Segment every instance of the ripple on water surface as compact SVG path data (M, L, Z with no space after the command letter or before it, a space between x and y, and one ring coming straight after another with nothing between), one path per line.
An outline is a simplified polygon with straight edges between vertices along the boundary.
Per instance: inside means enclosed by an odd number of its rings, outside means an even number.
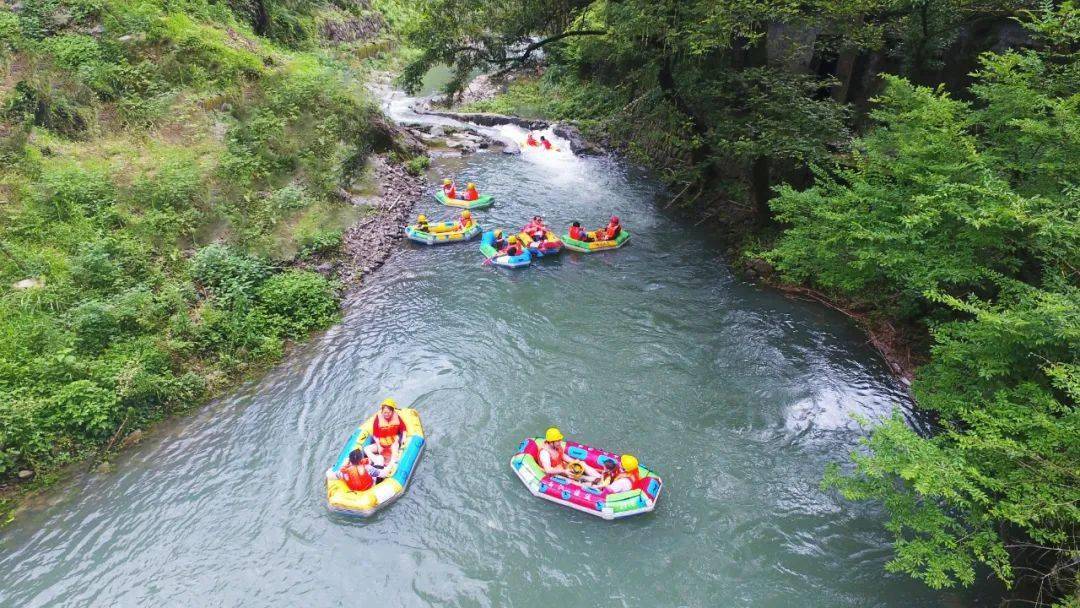
M882 571L889 552L876 509L837 502L816 489L825 463L852 450L858 435L851 414L879 417L906 400L853 328L834 314L736 281L708 237L655 211L656 186L637 172L604 160L544 162L494 155L442 161L438 169L497 194L498 205L476 215L484 226L517 227L536 212L561 228L574 218L591 227L618 213L634 238L620 251L591 255L569 253L517 273L484 266L474 244L436 248L405 246L361 290L342 324L297 350L264 377L162 431L118 459L114 475L81 477L57 489L56 504L32 509L4 531L0 568L0 603L6 606L273 605L341 605L357 603L355 593L377 588L384 606L939 606L949 598ZM596 446L633 452L665 477L665 491L654 514L608 523L532 498L508 469L508 460L521 439L554 424ZM322 475L353 427L387 394L420 408L430 441L407 494L388 509L363 522L332 516L325 512ZM449 212L426 200L417 209L439 218Z

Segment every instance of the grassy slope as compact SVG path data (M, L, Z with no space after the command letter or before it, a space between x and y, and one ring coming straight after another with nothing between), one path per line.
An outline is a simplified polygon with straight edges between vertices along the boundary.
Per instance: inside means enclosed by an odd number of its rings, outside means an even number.
M358 211L339 202L338 188L363 190L366 157L395 146L380 114L366 99L356 72L344 59L373 45L370 34L328 48L313 37L323 23L378 25L382 17L366 9L315 5L296 15L276 8L274 35L286 44L258 36L224 5L195 0L28 0L18 13L0 11L0 182L0 480L28 468L44 479L60 465L83 457L153 419L202 400L254 368L281 357L284 343L332 322L337 313L337 286L316 274L287 268L297 258L331 252Z

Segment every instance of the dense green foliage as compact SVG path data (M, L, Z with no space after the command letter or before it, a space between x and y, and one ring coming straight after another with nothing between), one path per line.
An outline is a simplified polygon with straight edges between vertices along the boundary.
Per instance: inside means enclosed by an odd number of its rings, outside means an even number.
M1034 579L1039 601L1075 593L1080 560L1080 421L1076 410L1080 373L1080 193L1076 181L1080 171L1080 15L1072 3L938 2L772 2L547 0L538 2L436 1L425 4L406 29L418 52L402 79L413 86L430 66L444 62L457 70L447 92L454 94L474 70L542 66L543 76L518 76L501 96L469 105L473 109L573 120L659 171L683 204L715 209L750 208L761 222L775 215L763 238L780 235L766 255L784 276L872 309L874 314L929 329L931 348L912 388L921 407L936 413L937 427L931 437L920 437L899 417L879 425L855 457L855 469L831 468L825 482L849 498L883 502L897 549L889 569L910 574L935 587L973 583L978 567L988 567L1006 582Z
M324 255L340 245L342 231L360 212L337 198L338 189L360 187L367 156L396 146L391 129L367 98L343 54L371 41L370 30L381 26L381 16L360 5L307 2L258 4L270 20L257 25L243 6L193 0L25 0L16 11L0 11L0 258L0 479L26 467L42 473L79 457L164 414L199 401L252 368L281 356L284 345L332 322L338 314L338 286L316 273L286 269L296 256ZM322 48L319 32L337 27L339 46Z
M1014 2L916 2L825 0L818 2L627 1L547 0L539 2L516 2L439 0L425 4L406 32L408 40L421 51L402 76L406 86L415 86L428 68L439 63L454 65L456 78L448 86L453 93L477 67L511 68L534 60L542 51L547 67L535 96L514 86L521 106L552 117L583 119L590 130L627 149L633 157L657 169L681 196L682 204L699 203L732 207L749 198L760 219L767 219L770 187L780 176L802 177L805 165L822 162L848 139L847 102L860 79L855 60L860 53L920 77L941 67L947 46L968 23L1009 14L1021 6Z
M1080 517L1080 332L1080 196L1074 181L1080 173L1080 72L1077 68L1077 12L1070 7L1042 15L1033 26L1057 37L1043 41L1041 49L983 55L969 103L891 76L875 102L872 130L852 144L853 152L835 167L816 170L815 186L802 191L783 186L773 206L788 228L769 255L786 275L833 291L875 301L895 318L928 321L934 338L930 361L918 371L913 391L921 406L940 414L940 429L930 438L920 437L898 417L873 431L850 476L832 469L825 482L850 498L882 500L890 514L889 528L896 536L896 555L889 568L915 575L934 587L974 581L976 563L986 564L1007 582L1015 576L1006 547L1038 549L1048 566L1044 592L1052 596L1074 587Z

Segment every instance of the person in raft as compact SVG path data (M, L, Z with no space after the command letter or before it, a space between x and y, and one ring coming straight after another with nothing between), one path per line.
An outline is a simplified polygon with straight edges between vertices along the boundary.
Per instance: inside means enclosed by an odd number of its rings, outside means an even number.
M420 214L417 219L417 229L422 232L429 232L429 223L427 218L425 214Z
M552 475L563 475L589 483L593 483L596 479L600 478L601 474L581 461L569 457L566 453L566 443L560 430L556 427L550 427L545 434L545 439L539 451L538 458L538 464L545 473Z
M387 464L395 462L402 447L403 435L408 431L404 420L398 415L396 402L391 398L387 398L380 405L380 412L374 419L372 429L373 443L369 444L364 450L367 456L373 461L380 460Z
M594 480L593 483L594 487L599 488L604 488L609 486L613 483L620 473L619 468L615 461L610 459L605 459L603 462L603 471L600 472L600 477Z
M588 232L583 229L579 221L574 221L569 231L570 238L582 242L589 242L593 240L589 235Z
M537 215L533 217L529 224L525 228L526 233L536 242L543 242L547 228L546 227L542 216Z
M457 197L456 187L453 181L449 178L445 178L443 181L443 192L445 196L451 199L456 199Z
M496 229L493 233L493 239L494 239L492 244L496 251L501 251L507 247L508 247L508 241L504 238L502 230Z
M616 475L613 481L607 486L611 493L616 493L625 492L639 486L642 478L641 477L637 459L633 455L625 454L620 458L622 471Z
M543 147L544 149L549 150L552 148L552 143L548 140L547 140L545 136L541 135L540 138L540 143Z
M505 249L500 251L501 254L511 256L518 256L524 251L520 244L518 237L516 235L512 235L506 239L507 245Z
M621 232L621 227L619 219L617 216L612 216L607 227L598 232L597 236L597 240L613 240L617 238Z
M526 143L527 145L535 147L538 146L538 142L534 137L532 130L527 134Z
M359 449L355 449L350 452L348 462L342 466L335 476L344 481L349 489L353 491L364 491L370 489L375 483L375 477L372 473L369 459L363 450Z
M473 219L470 210L462 210L458 224L460 229L465 230L473 223Z
M467 186L466 190L464 194L463 200L469 201L473 201L478 200L479 196L475 183L469 182Z

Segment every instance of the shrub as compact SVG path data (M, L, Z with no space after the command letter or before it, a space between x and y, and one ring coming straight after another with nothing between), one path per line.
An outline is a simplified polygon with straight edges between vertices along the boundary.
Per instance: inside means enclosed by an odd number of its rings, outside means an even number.
M89 380L77 380L66 385L50 398L52 425L56 428L63 428L79 437L90 440L101 440L107 438L118 421L118 400L114 393Z
M92 300L83 303L71 312L71 326L76 338L76 344L80 351L87 353L98 353L105 349L118 333L120 329L118 321L111 306L100 301Z
M258 290L259 306L272 320L282 335L295 339L301 337L311 330L331 324L338 316L338 297L333 284L319 274L308 271L292 270L270 277Z
M73 163L56 165L46 168L38 184L37 195L41 206L52 210L55 218L65 220L81 214L94 214L116 203L117 197L116 188L104 171L84 168Z
M249 299L254 295L255 290L269 274L270 270L262 261L232 250L225 245L213 244L200 250L194 257L192 263L192 271L195 279L202 285L210 290L214 296L223 300Z
M426 156L416 156L405 163L405 168L411 175L418 176L422 174L430 165L430 158Z
M301 256L308 257L333 251L339 248L342 244L343 232L338 228L321 228L317 227L306 230L298 229L296 234Z

